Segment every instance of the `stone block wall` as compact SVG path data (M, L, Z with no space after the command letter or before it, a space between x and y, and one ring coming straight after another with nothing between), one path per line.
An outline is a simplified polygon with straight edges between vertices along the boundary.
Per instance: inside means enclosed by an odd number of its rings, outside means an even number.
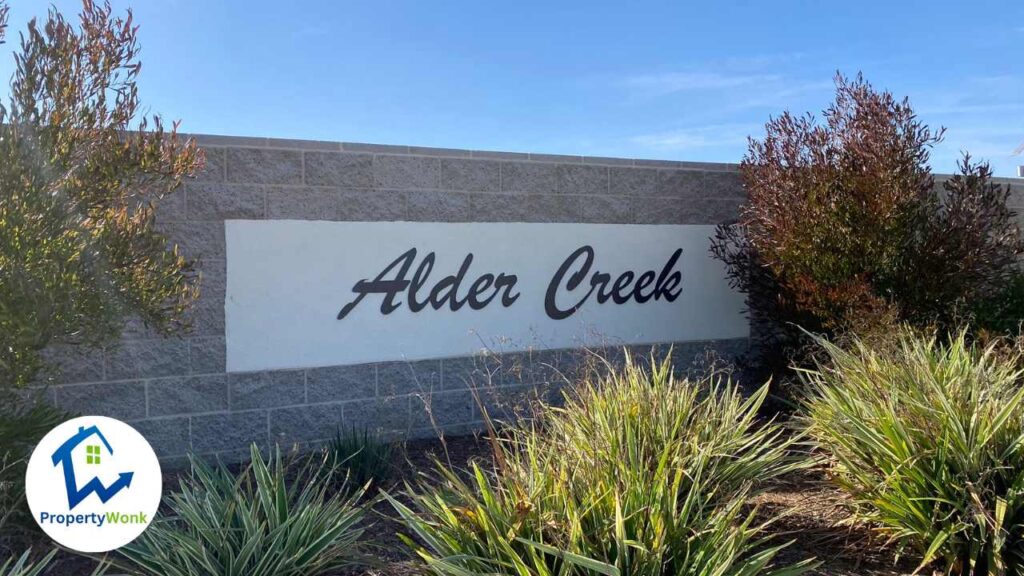
M351 221L524 222L675 224L716 224L733 218L744 196L735 165L463 150L253 138L196 136L206 153L207 169L158 206L158 222L187 255L197 259L203 275L202 295L193 312L194 331L185 337L161 338L134 322L127 325L121 345L97 352L64 348L52 352L63 370L45 392L56 405L78 413L106 415L128 421L149 439L163 459L175 460L190 452L231 457L244 452L251 441L263 445L319 442L332 437L339 427L375 428L399 435L429 436L441 428L452 434L481 428L480 403L497 412L507 409L508 400L534 389L543 393L579 367L581 354L567 350L500 354L479 358L457 358L245 373L225 373L225 219L305 219ZM679 343L673 350L678 365L684 368L710 348L728 358L746 347L746 340ZM605 352L619 354L612 344Z

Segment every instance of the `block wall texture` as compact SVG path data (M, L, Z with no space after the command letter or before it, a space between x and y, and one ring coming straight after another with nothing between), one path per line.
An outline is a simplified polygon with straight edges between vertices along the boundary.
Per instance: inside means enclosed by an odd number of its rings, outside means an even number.
M251 444L312 444L331 438L339 427L368 427L399 436L432 436L440 428L452 435L482 428L481 404L497 413L510 410L528 394L553 394L563 375L573 375L586 355L575 350L539 351L478 357L225 374L224 309L225 285L224 219L305 219L349 221L524 222L676 224L715 224L732 219L744 196L735 165L462 150L252 138L196 136L208 159L205 171L162 202L156 214L161 227L186 255L196 258L203 275L202 296L193 312L194 331L185 337L158 338L138 323L128 323L120 346L100 351L63 348L51 352L62 370L44 392L56 405L77 413L107 415L127 421L143 433L164 460L177 460L189 452L234 458ZM678 343L671 351L683 371L710 350L727 359L743 351L746 340ZM621 350L611 344L604 352L621 356ZM649 347L634 348L635 353L649 352Z

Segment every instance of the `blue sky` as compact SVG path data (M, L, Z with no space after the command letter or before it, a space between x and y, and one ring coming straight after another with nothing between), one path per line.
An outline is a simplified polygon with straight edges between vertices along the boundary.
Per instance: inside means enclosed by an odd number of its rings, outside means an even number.
M1024 140L1024 1L895 1L603 2L597 1L537 2L311 1L116 0L115 8L134 7L143 47L142 98L151 111L182 120L182 130L193 132L538 152L737 162L745 151L747 134L759 135L767 118L784 110L819 112L832 99L832 74L863 72L876 86L910 98L921 117L930 124L947 126L947 141L932 155L935 169L951 172L962 149L991 161L998 175L1012 175L1024 157L1010 155ZM18 0L12 4L11 41L31 17L45 13L45 2ZM6 79L12 71L9 42L0 61L0 72ZM77 9L77 1L57 1L56 6L67 13Z

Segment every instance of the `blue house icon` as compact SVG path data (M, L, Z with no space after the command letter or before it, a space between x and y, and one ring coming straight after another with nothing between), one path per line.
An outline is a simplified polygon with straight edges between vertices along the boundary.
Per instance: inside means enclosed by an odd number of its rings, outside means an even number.
M86 428L81 426L77 433L62 444L52 455L52 462L54 466L62 464L68 500L69 510L73 509L92 493L96 494L104 504L121 490L130 486L134 472L124 472L119 474L119 478L109 486L103 485L99 478L95 477L79 489L77 484L72 453L82 442L95 435L106 449L109 454L113 455L113 448L96 425ZM90 452L89 462L99 463L99 453L94 454Z

